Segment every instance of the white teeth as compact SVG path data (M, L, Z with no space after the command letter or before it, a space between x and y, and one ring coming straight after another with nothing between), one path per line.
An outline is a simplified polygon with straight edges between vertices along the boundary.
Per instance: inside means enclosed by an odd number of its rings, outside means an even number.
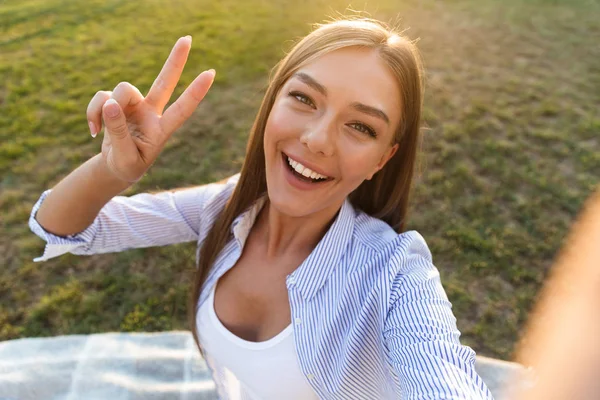
M327 177L323 175L317 173L313 171L292 159L288 157L287 159L289 164L290 164L295 171L302 175L306 177L310 177L312 179L326 179Z

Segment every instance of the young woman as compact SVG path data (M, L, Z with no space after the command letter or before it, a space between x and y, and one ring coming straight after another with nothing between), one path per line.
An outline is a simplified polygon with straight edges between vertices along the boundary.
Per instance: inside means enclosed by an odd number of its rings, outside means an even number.
M48 243L41 261L64 253L91 254L190 241L197 241L197 271L191 298L191 330L210 368L221 398L262 399L491 399L491 394L474 369L474 350L460 344L456 321L423 237L415 231L403 232L418 142L422 101L421 64L414 44L375 20L355 19L323 24L298 43L276 67L250 135L242 172L222 182L175 191L126 197L117 195L144 175L172 133L191 115L208 90L214 77L214 70L202 72L177 100L162 114L180 76L191 45L191 37L180 38L146 98L130 83L120 83L113 92L99 91L90 102L87 114L93 137L104 123L102 152L71 173L53 189L45 191L32 210L29 227Z

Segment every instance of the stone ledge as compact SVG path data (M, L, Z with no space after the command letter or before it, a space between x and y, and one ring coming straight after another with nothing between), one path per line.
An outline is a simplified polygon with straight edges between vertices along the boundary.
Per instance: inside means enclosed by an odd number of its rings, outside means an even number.
M495 400L510 400L508 389L513 388L517 385L528 385L532 380L531 371L520 364L481 356L476 356L476 370L490 389L494 396Z

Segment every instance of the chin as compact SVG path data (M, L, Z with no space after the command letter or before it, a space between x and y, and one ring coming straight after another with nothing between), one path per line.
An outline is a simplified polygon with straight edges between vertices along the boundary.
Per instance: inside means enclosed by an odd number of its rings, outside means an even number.
M310 209L306 203L302 201L298 198L290 198L290 196L277 191L268 190L268 195L271 206L275 208L279 212L285 215L292 217L303 217L312 214L315 210Z

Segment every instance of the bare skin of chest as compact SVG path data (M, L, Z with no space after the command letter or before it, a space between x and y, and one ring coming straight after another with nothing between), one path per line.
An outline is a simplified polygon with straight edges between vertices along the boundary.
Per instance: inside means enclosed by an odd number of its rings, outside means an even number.
M230 332L243 339L255 342L265 341L272 338L278 334L290 324L291 320L289 300L286 284L286 276L295 270L302 262L308 254L290 255L274 260L266 261L261 244L256 242L250 235L239 259L233 267L220 277L216 284L214 306L216 314L221 322Z

